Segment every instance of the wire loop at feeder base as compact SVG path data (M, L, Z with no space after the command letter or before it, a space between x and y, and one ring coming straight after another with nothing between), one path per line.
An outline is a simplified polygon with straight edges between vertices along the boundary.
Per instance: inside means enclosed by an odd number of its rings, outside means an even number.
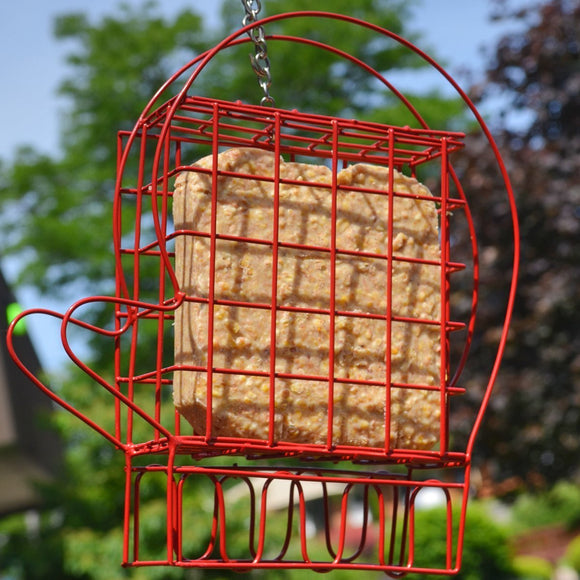
M133 513L128 515L124 566L169 565L187 567L225 568L239 571L262 568L292 568L325 571L336 569L381 571L394 577L412 571L450 574L459 569L461 557L459 543L462 538L468 486L465 482L465 469L448 471L449 483L435 478L442 472L406 468L389 473L380 469L352 470L312 466L292 469L286 466L246 464L242 466L162 466L134 467L131 472ZM148 551L150 526L140 521L140 490L156 479L161 484L167 482L167 515L168 529L166 553ZM440 546L440 562L426 561L422 549L425 535L416 532L417 515L421 510L438 505L439 535L428 538L431 544ZM205 490L203 510L197 503L200 489Z

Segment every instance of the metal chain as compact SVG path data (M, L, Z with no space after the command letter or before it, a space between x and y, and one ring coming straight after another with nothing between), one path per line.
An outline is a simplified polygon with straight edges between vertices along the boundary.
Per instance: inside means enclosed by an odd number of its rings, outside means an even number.
M254 44L255 49L255 53L250 55L251 65L258 79L258 82L263 91L264 96L261 100L261 105L274 105L275 101L269 93L271 82L270 62L268 56L267 47L264 30L261 25L257 25L248 31L248 35ZM260 0L241 0L245 10L245 15L243 19L243 27L255 23L261 8L261 4Z

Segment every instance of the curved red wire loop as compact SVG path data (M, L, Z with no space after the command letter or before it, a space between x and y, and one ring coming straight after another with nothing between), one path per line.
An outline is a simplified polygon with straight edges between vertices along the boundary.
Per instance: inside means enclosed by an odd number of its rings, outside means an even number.
M168 218L166 198L169 194L169 172L167 153L169 147L171 124L199 75L219 52L249 41L246 33L253 27L249 24L227 37L214 47L195 58L180 69L163 84L144 109L119 154L113 213L114 217L113 237L115 252L117 297L94 297L79 301L64 315L40 309L33 310L28 313L46 314L62 319L61 341L69 358L89 376L110 392L125 406L148 422L163 436L169 438L176 435L94 371L75 354L67 339L66 330L69 325L77 325L115 340L127 333L130 327L150 312L169 313L179 306L184 299L184 294L180 291L167 244L176 234L165 234L165 225ZM131 295L130 284L123 269L121 206L124 171L134 146L147 127L150 117L156 112L166 118L157 137L157 144L152 163L149 195L151 199L153 228L157 238L148 249L159 253L160 261L173 295L171 300L154 304L146 303ZM468 441L466 452L467 458L471 453L475 437L488 404L506 344L508 328L514 304L519 256L519 231L513 191L498 148L485 122L468 96L448 73L429 56L410 42L394 33L373 24L349 16L317 11L301 11L262 18L261 24L267 28L268 24L289 19L300 18L339 20L368 29L374 33L388 37L416 54L443 76L456 92L473 115L486 138L493 153L505 185L505 191L511 212L514 235L513 268L502 333L499 341L497 353L485 392ZM427 124L413 104L383 75L356 57L337 48L314 40L277 34L267 36L268 41L302 43L319 50L327 51L360 67L379 81L402 102L421 127L428 129ZM453 376L449 378L448 386L454 389L467 359L476 320L478 265L475 230L466 195L450 162L449 173L460 198L465 202L465 214L472 244L474 283L465 347ZM96 301L113 303L118 312L123 308L125 320L113 331L97 328L74 318L74 312L80 307ZM89 424L118 447L127 445L118 437L108 434L61 399L24 368L13 348L11 339L12 327L8 334L11 353L25 374L40 388L65 408ZM189 74L179 91L164 104L158 107L159 101L185 74ZM146 175L141 175L138 189L146 188ZM133 275L139 275L139 270L134 270ZM168 366L162 372L171 372Z

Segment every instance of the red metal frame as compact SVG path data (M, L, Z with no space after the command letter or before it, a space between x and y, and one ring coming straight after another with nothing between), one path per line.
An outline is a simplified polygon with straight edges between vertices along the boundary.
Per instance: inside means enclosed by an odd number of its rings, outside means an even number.
M382 75L342 50L307 39L276 35L267 40L301 43L351 61L373 75L398 97L416 119L418 128L396 127L200 97L190 94L195 79L217 53L243 42L250 24L177 71L151 100L132 131L118 133L118 170L113 211L116 282L116 296L86 298L75 303L64 315L41 308L25 312L13 322L8 337L10 353L26 375L53 400L88 424L126 455L124 565L174 565L239 569L279 567L305 568L323 571L335 568L381 570L396 577L410 571L449 574L459 571L469 487L470 461L475 438L488 403L504 349L513 306L519 249L517 220L512 190L499 151L486 125L466 94L440 66L409 42L388 31L350 17L318 12L300 12L264 18L261 24L292 18L339 19L389 37L418 54L451 84L479 124L494 152L512 213L514 233L514 269L497 356L466 448L451 449L449 431L449 401L464 391L457 383L465 365L475 325L479 270L475 228L466 196L452 166L453 153L463 146L462 134L430 130L413 104ZM171 361L173 312L187 299L217 304L218 300L189 297L180 289L173 266L175 237L203 233L174 231L171 220L172 178L196 158L239 146L258 147L289 159L328 164L335 171L355 161L395 167L413 176L425 167L438 169L440 188L429 201L438 205L441 235L441 319L436 321L405 320L410 323L433 324L440 327L441 353L439 386L397 385L402 388L437 389L441 396L440 445L436 450L421 451L393 448L387 436L384 448L337 445L330 435L326 444L297 444L284 441L210 437L211 411L206 434L196 435L171 405L172 373L180 368ZM112 395L113 428L98 425L88 414L73 407L24 367L12 345L12 330L19 319L35 313L61 319L61 342L72 361ZM441 532L448 552L438 567L424 564L415 549L415 508L423 489L441 489L448 520ZM460 214L470 230L472 262L468 266L473 275L472 310L468 320L455 321L449 299L453 276L467 266L454 260L450 233L455 225L451 214ZM165 555L152 557L144 551L141 490L143 482L157 476L166 479L167 534ZM108 337L114 345L115 375L113 382L99 375L76 355L68 340L68 330L75 326ZM245 554L230 544L232 494L243 490L250 523ZM325 556L310 554L307 529L307 488L322 504ZM279 493L272 490L285 483L286 534L277 549L269 545L266 512ZM189 482L205 482L213 492L213 505L205 517L187 511ZM96 302L109 303L114 310L114 329L98 328L82 320L81 309ZM200 517L208 524L208 546L199 554L188 553L189 533ZM458 330L465 332L465 347L458 361L449 361L449 335ZM156 343L156 359L143 363L138 357L140 342L152 334ZM269 305L229 301L229 305L277 310L274 287ZM333 302L323 315L371 316L364 313L340 312ZM352 536L353 497L363 520ZM241 374L234 369L214 369L210 363L199 371ZM386 256L374 256L390 264L402 258L391 251ZM340 499L338 507L331 501L331 487ZM395 316L388 311L383 318L388 326ZM337 377L301 377L332 382ZM329 388L329 417L332 421L332 396ZM238 242L257 243L255 239L235 238ZM275 364L266 375L273 382ZM172 89L185 78L177 95ZM405 195L394 191L391 182L391 197ZM219 173L214 162L213 183ZM273 252L281 244L270 241ZM219 236L214 230L209 237L215 241ZM219 467L214 458L225 458ZM313 247L293 244L310 251Z

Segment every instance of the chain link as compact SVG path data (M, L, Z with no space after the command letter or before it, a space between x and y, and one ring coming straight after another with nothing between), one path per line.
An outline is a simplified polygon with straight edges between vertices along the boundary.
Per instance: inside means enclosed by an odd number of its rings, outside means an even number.
M262 26L257 25L248 31L248 35L254 44L255 50L254 55L250 54L251 65L258 79L258 82L263 91L264 96L261 100L261 105L274 105L274 99L269 93L272 80L264 30ZM245 10L245 14L243 20L243 26L256 23L258 15L261 9L261 4L260 0L241 0Z

